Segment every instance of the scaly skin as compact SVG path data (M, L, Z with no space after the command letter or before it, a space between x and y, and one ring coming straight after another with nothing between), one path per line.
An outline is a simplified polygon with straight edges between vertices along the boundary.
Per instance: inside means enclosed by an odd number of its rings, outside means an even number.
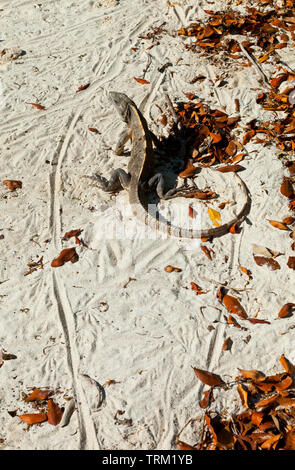
M110 95L119 114L126 123L132 133L132 147L130 159L128 166L128 172L130 176L130 180L128 188L129 200L133 214L151 228L166 233L171 236L186 238L208 238L217 237L227 233L232 226L236 224L240 224L245 218L250 209L250 199L246 185L236 173L234 175L245 197L245 201L243 206L238 215L228 222L218 227L196 231L174 226L168 221L163 222L151 217L148 211L148 202L144 191L140 191L140 184L150 179L154 174L154 156L151 136L145 119L133 101L124 94L111 91Z

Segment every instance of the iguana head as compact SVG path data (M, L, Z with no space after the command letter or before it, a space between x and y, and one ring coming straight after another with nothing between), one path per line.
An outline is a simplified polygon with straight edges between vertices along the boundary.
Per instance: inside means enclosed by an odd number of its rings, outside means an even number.
M134 102L126 95L122 93L112 91L112 92L109 93L115 107L120 117L127 125L130 119L130 106L135 106Z

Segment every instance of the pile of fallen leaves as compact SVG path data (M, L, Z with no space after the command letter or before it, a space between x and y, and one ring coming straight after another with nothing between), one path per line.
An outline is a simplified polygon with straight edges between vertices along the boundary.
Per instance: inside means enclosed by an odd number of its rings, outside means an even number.
M184 178L193 176L198 169L191 164L196 163L200 166L210 166L216 163L227 163L236 164L241 161L245 154L239 152L243 149L243 145L232 136L232 131L236 126L241 117L237 116L231 117L226 113L217 109L211 110L207 104L201 101L197 102L193 101L196 97L194 94L184 93L190 101L186 103L179 103L176 111L179 117L181 126L187 142L187 155L189 155L190 166L179 175ZM220 171L236 171L242 167L238 165L225 168L219 168Z
M256 137L255 143L266 145L275 142L278 149L285 152L291 152L295 150L295 110L293 100L290 100L290 94L294 91L295 73L288 72L285 68L281 67L281 72L273 77L269 82L270 90L267 92L261 92L257 97L256 102L262 105L265 110L280 112L284 112L284 118L273 121L260 122L255 119L249 122L247 126L248 130L244 138L247 142ZM264 139L257 137L257 134L264 134ZM284 89L279 91L282 84Z
M176 441L178 446L182 450L295 450L295 388L293 384L293 378L295 367L282 355L280 359L284 372L269 376L257 370L247 370L239 369L240 375L234 381L243 406L246 410L226 418L216 413L206 411L204 417L204 427L200 442L194 445L190 445L180 440ZM211 387L206 391L200 404L202 409L207 409L214 400L213 392L221 388L225 390L231 387L232 383L226 384L220 376L214 373L194 368L195 374L202 383Z
M279 7L277 4L273 3L273 9L268 10L246 7L246 15L241 15L239 11L230 10L225 12L219 12L208 10L203 10L209 15L208 20L205 24L200 22L193 23L186 28L181 28L178 32L179 35L188 36L195 39L190 44L185 45L187 49L194 50L198 48L206 52L214 53L218 50L224 50L228 56L234 59L245 58L240 54L241 49L234 37L236 34L250 36L252 40L248 40L243 43L244 47L258 46L264 53L257 59L260 63L264 62L279 49L285 48L288 44L289 40L295 40L295 26L293 1L288 0L283 7Z

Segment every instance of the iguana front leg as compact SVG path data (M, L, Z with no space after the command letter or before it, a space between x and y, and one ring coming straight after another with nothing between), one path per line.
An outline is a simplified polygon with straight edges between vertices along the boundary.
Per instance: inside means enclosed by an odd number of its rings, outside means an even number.
M130 184L131 176L122 169L119 168L114 171L109 181L105 178L99 175L95 175L95 179L97 182L99 187L103 190L107 192L115 192L122 189L128 189Z
M124 150L124 148L129 139L130 140L132 141L132 130L128 128L126 128L120 133L117 144L115 150L115 154L119 156L121 156ZM160 148L161 144L160 141L153 132L149 130L150 135L154 145L156 148Z

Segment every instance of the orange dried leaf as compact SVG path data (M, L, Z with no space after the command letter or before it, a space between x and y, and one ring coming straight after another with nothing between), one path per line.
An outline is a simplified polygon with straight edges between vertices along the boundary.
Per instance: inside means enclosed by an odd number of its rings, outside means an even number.
M204 252L208 259L212 261L212 257L210 252L208 248L206 246L202 245L201 248L203 252Z
M30 414L26 414L17 416L24 422L28 424L34 424L41 423L47 420L47 415L44 413L34 413Z
M272 450L271 449L275 443L277 443L280 438L281 440L281 434L279 434L274 436L273 436L265 440L261 445L261 449L270 450Z
M288 375L284 378L278 383L275 386L276 391L279 392L288 389L291 385L293 381L292 379L293 378Z
M259 412L253 411L251 415L251 420L255 425L259 426L261 423L264 417L264 413L263 412Z
M230 314L228 318L228 323L233 325L237 328L241 328L241 327L234 318L234 316L233 318Z
M237 146L235 142L234 141L230 141L228 145L225 150L227 154L227 155L232 156L234 156L235 155L237 150Z
M279 397L279 395L277 394L269 398L263 399L257 402L256 401L255 407L258 408L266 408L271 405L273 405L273 406L277 404L279 399L283 397Z
M200 407L204 409L208 407L211 402L214 401L211 387L209 390L205 391L204 391L202 400L199 403Z
M54 403L52 399L49 399L47 405L48 423L55 426L60 423L63 414L63 410L55 403Z
M257 381L262 381L266 379L265 374L257 370L248 370L238 369L244 378L245 378Z
M251 271L244 267L240 265L239 267L241 271L249 277L249 279L252 279L252 275Z
M254 259L257 265L260 266L264 266L264 265L268 266L271 270L275 270L280 269L280 265L279 264L275 259L261 256L255 256L254 254Z
M291 269L295 270L295 257L289 256L287 264L287 266Z
M196 291L196 294L199 295L208 293L210 291L203 291L203 289L195 283L194 282L190 282L190 284L192 288L192 290Z
M51 264L52 267L58 267L62 266L67 262L71 261L73 263L77 262L79 258L77 253L75 247L65 249L60 252L59 256L52 261Z
M188 208L188 213L190 218L194 218L194 211L192 207L190 205Z
M284 177L280 189L281 194L288 198L292 198L294 194L294 192L292 182L290 178L288 178Z
M248 321L252 323L253 324L270 324L270 322L262 319L253 318L249 318L248 316L247 321Z
M188 444L185 443L181 441L179 441L178 440L177 445L180 450L195 450L197 449L193 447Z
M278 318L284 318L290 316L295 305L294 303L286 303L286 304L282 306L278 314Z
M248 316L246 312L240 303L236 298L226 294L222 299L222 301L229 313L237 315L241 318L246 319Z
M294 217L290 216L287 217L282 220L282 224L283 223L287 225L290 225L294 223L295 219Z
M198 379L203 383L210 386L219 386L224 384L224 382L221 378L221 377L213 373L208 371L195 368L193 368L194 371Z
M80 235L82 231L81 229L74 229L72 230L71 230L65 233L65 234L62 238L62 240L67 240L71 238L71 237L75 237Z
M277 221L273 220L269 220L268 218L268 222L274 227L281 230L288 230L288 228L284 223Z
M295 366L292 365L287 358L283 355L280 357L280 361L287 373L291 376L292 376L295 370Z
M44 110L46 109L45 106L39 104L28 102L25 103L28 104L29 104L35 107L40 110Z
M243 138L243 142L242 140L243 145L247 144L255 134L255 130L251 129L253 130L251 130L247 132L246 133Z
M248 391L241 385L243 384L238 384L237 388L241 401L242 404L245 408L249 408L248 401Z
M213 143L217 143L221 141L222 139L222 135L220 133L216 133L210 132L210 137L211 135L212 141Z
M49 390L47 390L35 389L30 395L29 394L25 400L27 402L36 401L40 401L48 399L48 398L53 392Z
M16 189L21 189L22 187L22 182L18 180L3 180L3 184L7 186L9 190L14 191Z
M276 398L277 404L280 406L288 407L292 407L295 406L295 398L291 398L277 395Z
M174 272L181 272L181 269L170 265L167 265L164 269L165 271L169 273Z
M240 165L236 164L237 165L228 165L221 167L220 167L216 170L223 173L230 172L236 172L240 170L244 169L244 167Z
M133 77L137 82L143 85L146 84L150 84L150 82L146 81L147 80L141 78Z
M90 83L88 83L86 84L81 86L76 90L76 94L77 93L86 89L90 86Z
M222 350L230 350L232 345L232 341L230 337L226 338L222 346Z

